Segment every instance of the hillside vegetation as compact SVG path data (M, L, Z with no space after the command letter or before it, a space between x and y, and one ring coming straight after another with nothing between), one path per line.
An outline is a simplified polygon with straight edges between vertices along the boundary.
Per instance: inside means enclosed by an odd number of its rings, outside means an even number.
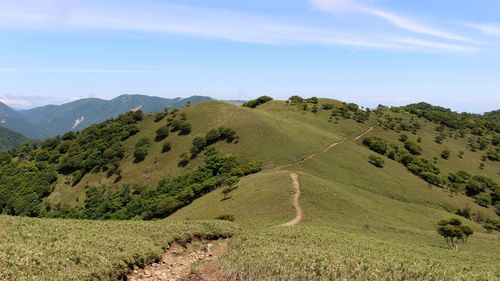
M21 134L13 131L9 129L2 127L0 127L0 151L4 151L18 146L24 142L28 141L28 138L27 138Z
M499 123L494 114L482 115L461 114L423 103L391 108L381 106L373 110L365 110L354 104L333 100L293 96L287 101L274 101L266 97L247 102L243 107L214 101L149 115L134 111L84 130L47 140L38 145L26 145L1 155L0 209L6 214L51 217L103 219L155 219L169 216L167 220L219 219L234 220L242 229L229 243L229 250L219 261L221 271L233 277L252 280L326 280L337 279L360 280L494 280L500 275L498 251L500 247L499 194L500 190ZM445 239L436 232L439 221L458 218L475 233L456 251L450 250ZM296 226L279 227L294 217L292 173L299 176L303 217Z

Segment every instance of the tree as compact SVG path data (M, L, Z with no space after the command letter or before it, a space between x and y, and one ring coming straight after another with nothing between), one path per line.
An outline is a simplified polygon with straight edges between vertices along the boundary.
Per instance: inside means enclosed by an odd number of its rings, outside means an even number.
M242 104L243 107L256 108L256 107L265 103L273 100L273 98L268 96L261 96L254 100L250 100Z
M437 231L446 241L449 248L453 250L459 250L459 244L463 244L467 243L469 236L473 235L474 231L470 227L463 225L459 219L453 219L447 220L442 220L438 223L438 227Z
M301 103L305 100L303 98L297 95L293 95L295 96L292 96L288 99L290 103L295 104Z

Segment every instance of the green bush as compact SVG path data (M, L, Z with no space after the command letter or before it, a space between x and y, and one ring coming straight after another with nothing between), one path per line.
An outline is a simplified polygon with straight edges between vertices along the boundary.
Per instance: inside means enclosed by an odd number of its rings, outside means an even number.
M420 155L422 151L422 148L417 144L409 140L406 140L404 143L404 147L413 155Z
M382 157L374 155L370 155L368 161L375 166L379 168L383 168L383 167L385 163L384 159Z
M256 108L256 107L265 103L273 100L273 98L268 96L262 96L258 98L257 99L248 101L243 103L242 107Z
M443 150L441 153L441 158L445 159L446 160L448 159L450 155L450 151L448 150Z
M171 150L171 144L170 142L167 142L163 143L161 152L163 153L167 152Z
M142 138L136 143L134 153L134 163L137 163L143 161L146 157L147 156L150 145L150 142L148 138Z
M169 128L165 126L163 127L162 127L157 130L156 131L155 141L157 141L158 142L163 140L168 137L169 133Z

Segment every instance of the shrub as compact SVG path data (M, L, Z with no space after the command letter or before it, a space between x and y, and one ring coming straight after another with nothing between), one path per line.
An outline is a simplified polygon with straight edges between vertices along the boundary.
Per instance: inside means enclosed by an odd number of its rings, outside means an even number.
M185 167L189 162L189 157L187 153L182 153L180 156L180 161L179 159L178 166L181 167Z
M470 208L466 208L462 209L457 209L456 214L465 218L470 219L471 219L471 217Z
M484 193L480 193L473 197L474 201L475 202L479 205L483 207L487 207L490 203L491 201L491 197Z
M161 152L163 153L167 152L171 150L171 144L170 142L167 142L163 143Z
M234 215L229 214L226 214L218 216L214 219L221 220L234 221L235 219Z
M382 155L384 155L387 153L388 149L388 145L385 141L381 139L376 137L371 137L373 138L366 138L363 140L363 144L368 146L371 150L378 153Z
M450 151L448 150L443 150L441 153L441 158L445 159L446 160L448 159L450 155Z
M150 146L150 142L148 138L143 138L139 140L135 147L134 154L134 162L137 163L143 161L147 155Z
M379 156L374 155L370 155L369 158L369 163L370 163L379 168L383 168L385 162L383 158Z
M159 142L160 141L164 140L169 135L169 131L168 127L165 126L160 128L156 131L155 141Z
M318 104L319 103L319 99L316 97L312 97L308 99L307 98L307 102L314 104Z
M186 135L190 134L191 130L191 124L184 120L173 120L170 124L172 127L171 131L174 132L175 132L179 131L179 135Z
M403 143L408 140L408 136L405 134L401 134L399 138L399 141L403 142Z
M491 151L487 152L487 158L491 161L500 161L500 153L499 155L498 151Z
M421 147L417 144L409 140L406 140L404 143L404 147L413 155L420 155L422 151Z

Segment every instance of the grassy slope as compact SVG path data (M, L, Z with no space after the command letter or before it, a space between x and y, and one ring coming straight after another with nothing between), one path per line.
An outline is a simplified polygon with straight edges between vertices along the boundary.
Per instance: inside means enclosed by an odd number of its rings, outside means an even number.
M293 276L297 279L317 279L342 278L363 280L390 279L478 279L493 280L500 275L497 265L500 261L496 254L500 248L500 238L498 234L486 234L481 226L471 221L465 221L477 232L459 253L448 250L443 239L434 232L438 220L454 217L453 212L458 208L471 207L473 212L494 217L492 210L480 207L465 196L457 195L451 198L449 193L429 185L409 172L400 164L387 159L385 168L379 170L367 162L368 155L374 154L359 142L345 142L305 163L290 166L285 169L300 173L304 218L300 225L294 228L268 227L272 221L275 226L293 217L290 198L293 191L286 170L275 169L255 175L242 181L238 190L232 193L232 199L221 201L220 191L213 192L174 214L171 219L196 218L210 218L223 213L233 214L246 231L231 242L229 254L220 262L223 270L230 274L241 278L286 280ZM441 150L449 148L452 152L450 159L437 161L444 174L462 169L478 174L490 176L498 182L499 163L488 162L484 170L478 169L481 153L467 152L464 140L450 139L440 145L433 142L435 134L432 124L427 124L418 134L423 137L422 147L426 158L439 157ZM311 116L314 120L340 135L337 128L344 129L343 133L351 139L364 130L358 126L349 132L345 132L343 120L338 126L327 122L324 116ZM263 106L256 110L283 116L302 118L301 113L287 111L275 104ZM375 128L370 135L398 142L398 133ZM463 160L458 161L456 155L460 149L466 152ZM284 203L283 193L288 196L289 208L280 208ZM264 222L258 228L255 217ZM286 191L283 182L289 186Z
M301 110L285 107L283 102L274 102L264 105L262 110L254 110L220 102L207 102L182 109L179 112L186 112L189 121L192 125L192 133L187 136L179 136L173 132L165 141L172 142L172 151L165 153L160 153L163 142L154 142L155 131L166 124L166 119L155 124L153 116L147 116L140 126L140 132L132 137L125 141L126 154L120 165L123 177L120 183L137 183L151 185L157 185L158 181L168 176L175 176L183 173L186 169L177 167L180 154L189 151L192 139L197 136L203 136L211 129L221 126L229 127L235 130L240 138L239 144L218 143L214 146L223 153L233 153L244 159L261 161L267 167L296 161L320 148L326 147L330 142L340 140L365 126L359 124L353 121L346 121L338 125L326 122L317 122L318 118L326 119L326 111L317 116L311 113L303 114ZM91 185L113 185L117 177L107 178L104 173L89 173L73 188L66 177L61 176L55 189L49 198L49 202L75 205L85 197L85 187ZM133 153L135 144L143 137L151 138L151 145L148 155L145 160L139 163L133 163ZM199 160L194 160L187 166L188 170L197 164ZM336 125L337 129L331 130Z
M122 161L123 183L141 183L154 184L162 177L181 174L186 170L175 167L179 155L189 149L192 138L203 135L213 127L225 126L235 129L240 138L239 144L216 144L219 151L235 153L244 159L260 159L266 168L263 172L242 179L237 190L231 192L231 199L225 201L220 191L214 191L173 215L171 219L211 219L222 214L232 214L243 228L243 233L231 241L229 253L221 261L222 270L235 276L252 279L267 279L289 280L291 275L298 279L419 279L494 279L500 272L494 267L500 261L496 256L500 243L499 234L486 234L481 226L471 221L465 222L477 231L466 246L458 253L446 249L445 242L434 232L437 220L453 217L454 210L468 206L476 213L493 216L492 210L480 207L467 197L459 196L451 197L446 191L430 186L409 172L401 165L386 158L386 167L379 170L368 163L367 159L371 152L358 141L347 141L303 164L293 164L310 154L320 152L331 143L347 139L351 140L375 122L374 117L365 124L343 119L337 124L327 121L329 113L325 111L314 114L280 102L271 102L253 110L216 102L211 102L183 109L193 126L193 133L188 136L171 135L166 139L173 143L173 151L160 155L161 143L153 143L148 156L144 162L134 165L130 154ZM478 169L481 152L467 152L464 140L451 138L440 145L433 142L435 136L434 125L427 123L419 133L426 158L438 157L443 149L452 150L450 160L437 160L444 174L462 169L499 180L500 163L487 162L484 170ZM115 178L107 179L101 174L89 174L75 187L59 186L52 199L75 204L77 197L83 198L85 184L111 183ZM293 192L288 171L298 172L300 177L304 218L298 227L284 229L275 226L292 219L294 213L290 198ZM167 122L154 123L149 116L143 123L140 133L126 141L129 153L139 138L147 136L153 139L155 130ZM376 127L370 134L398 143L399 134ZM465 157L460 161L456 155L460 149L465 151ZM418 137L407 133L413 141ZM196 166L196 159L187 168Z
M210 238L232 236L237 230L236 224L220 221L205 222L201 221L181 222L156 221L152 222L136 221L100 221L40 219L0 216L0 280L98 280L117 279L127 273L131 265L142 265L157 259L161 256L164 247L175 240L185 241L195 236Z

